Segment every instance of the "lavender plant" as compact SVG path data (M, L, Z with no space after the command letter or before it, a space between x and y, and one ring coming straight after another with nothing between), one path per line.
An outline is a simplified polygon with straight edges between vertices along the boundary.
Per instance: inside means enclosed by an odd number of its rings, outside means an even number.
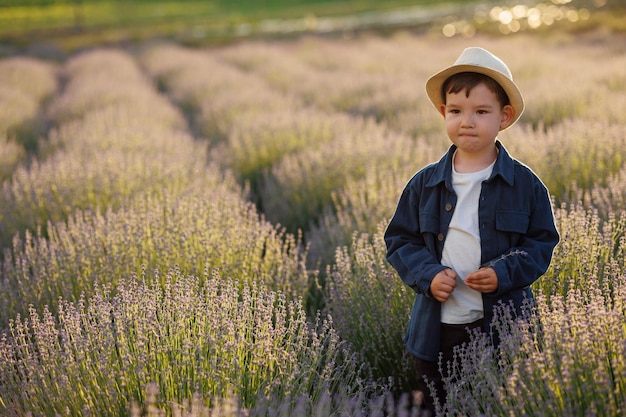
M33 234L39 226L45 231L48 222L65 221L77 209L105 210L110 207L117 210L125 199L140 193L150 193L167 186L174 190L184 188L206 163L206 151L184 131L186 125L180 113L153 89L141 74L131 57L120 52L97 51L71 59L64 67L70 82L60 97L53 97L49 114L59 126L41 148L37 158L31 165L22 167L16 171L10 181L4 182L0 190L0 245L7 248L15 234L28 230Z
M111 209L104 213L81 211L70 217L67 223L49 224L47 236L26 234L26 239L15 238L12 251L6 251L3 265L0 298L4 307L0 313L2 326L18 313L25 314L31 303L39 309L45 304L55 313L56 299L61 296L68 300L78 299L83 293L88 297L96 286L107 284L115 288L117 279L139 271L142 266L164 270L176 265L191 273L200 273L204 267L218 268L225 274L247 282L256 281L295 297L304 296L309 277L304 265L305 253L298 238L287 234L261 218L253 205L245 202L240 194L234 191L234 180L221 174L215 169L204 172L181 196L167 190L154 197L136 198L115 211Z
M559 295L549 298L540 293L536 305L537 314L532 317L514 317L504 305L495 323L503 342L496 351L488 342L488 336L476 334L471 343L458 350L458 365L453 368L445 383L448 393L445 403L438 407L436 415L460 414L465 415L520 415L525 416L584 415L611 416L620 414L626 403L626 392L623 380L626 375L626 349L623 342L626 335L623 324L626 313L624 306L624 273L623 268L620 274L612 276L610 286L591 275L587 276L585 290L572 289L564 296Z
M228 137L228 132L240 117L242 113L249 113L275 111L288 111L293 103L286 97L269 88L263 80L253 74L248 74L222 61L216 55L171 45L158 45L143 52L138 59L151 76L164 88L177 104L185 110L191 122L193 130L199 134L210 139L212 143L218 143Z
M349 417L367 416L410 417L427 417L420 407L422 396L419 392L406 393L397 398L390 392L385 390L377 390L376 394L366 395L363 391L357 394L350 392L350 386L341 386L336 394L324 393L314 401L310 401L307 395L292 399L281 399L260 401L254 408L243 408L238 398L233 395L223 399L217 398L211 399L211 403L216 405L212 407L204 405L202 396L196 393L192 399L187 399L181 403L174 403L165 410L159 408L157 398L159 391L157 385L152 383L145 388L146 400L142 405L135 402L131 403L131 417L154 417L163 415L170 412L173 416L204 417L324 417L331 415L339 415Z
M557 226L561 235L561 241L555 250L551 266L547 272L534 286L539 289L548 297L555 294L565 298L570 291L580 291L587 292L588 285L587 281L590 277L607 286L611 286L616 276L626 269L626 242L625 238L626 224L626 217L622 214L611 213L607 220L601 220L596 210L584 208L580 203L569 207L562 207L555 212Z
M159 409L172 402L192 398L195 392L210 398L227 398L234 394L244 408L254 407L261 398L305 398L313 404L334 386L343 386L353 393L362 388L361 365L335 333L330 318L319 317L313 325L308 322L299 300L288 301L282 293L270 291L261 285L240 283L206 271L203 280L173 269L164 276L156 272L121 280L115 295L103 287L90 298L72 302L62 299L58 314L31 312L12 321L0 340L0 408L4 415L80 415L119 416L128 412L130 400L144 402L143 387L153 382L160 388L157 402ZM216 406L207 401L206 406Z
M2 83L0 86L0 101L3 105L0 114L0 131L5 134L9 132L13 133L21 126L26 123L31 121L32 118L36 116L40 104L37 99L20 90L9 84Z
M0 137L5 135L13 141L8 144L18 144L30 152L35 150L39 135L43 134L44 124L42 115L44 104L58 89L56 65L37 59L17 56L0 60ZM7 176L17 164L14 159L18 154L13 152L11 160L7 156L3 156L2 170L7 173L0 173L0 180ZM9 151L2 149L0 153L7 155Z
M406 138L370 121L357 122L354 129L317 148L308 148L299 152L286 156L265 175L261 191L261 198L269 220L283 224L290 230L307 229L318 220L326 206L330 205L333 191L340 189L345 185L349 178L359 179L364 177L369 166L393 166L394 160L388 155L401 151L403 145L407 143Z
M577 202L579 198L590 206L595 203L591 200L591 190L597 186L606 186L607 180L621 170L626 159L626 132L624 124L614 124L607 121L587 121L582 118L553 126L545 131L532 131L528 126L518 126L507 133L506 145L510 143L511 152L522 161L527 161L544 181L556 200L556 204ZM601 141L589 140L593 137L602 137ZM542 154L541 158L536 157L537 153Z
M15 140L8 139L7 136L0 136L0 183L9 177L10 177L20 162L24 160L26 153L25 148Z
M199 153L199 157L206 157L202 147L194 143L188 133L184 116L162 96L156 95L151 99L150 107L138 102L120 103L90 112L77 120L69 121L52 130L38 153L40 160L60 150L67 154L80 156L85 159L97 159L104 153L118 149L126 153L146 155L146 160L161 153L176 153L177 148L195 153Z
M626 166L623 166L619 172L608 177L605 186L597 185L591 190L590 199L593 203L593 207L598 210L599 216L604 219L608 218L611 213L622 213L626 212Z
M231 136L230 129L237 129L237 125L241 119L254 118L258 119L261 115L271 118L278 114L291 112L295 109L301 108L301 104L293 97L287 96L270 89L260 80L253 79L245 89L236 88L228 90L224 90L203 99L199 105L194 119L196 128L201 134L210 139L214 143L229 140ZM246 83L246 79L239 79L239 83Z
M72 56L62 69L61 75L65 83L63 92L53 100L48 109L48 117L57 124L61 124L73 119L80 118L92 111L122 103L148 103L151 99L155 99L156 94L147 77L143 75L134 59L127 53L117 49L101 48Z
M4 86L10 86L20 91L33 98L40 103L55 93L58 87L57 76L57 65L40 59L21 56L13 56L15 57L4 58L0 60L0 83Z
M329 268L327 275L326 307L335 319L335 327L342 338L350 343L354 348L371 367L375 379L380 380L391 378L397 391L410 391L411 383L415 383L412 368L412 361L402 342L406 324L406 319L409 315L414 293L402 283L386 260L383 236L384 226L381 222L376 234L372 236L355 234L349 246L337 249L335 264Z
M255 77L248 75L236 68L220 60L215 53L169 44L162 44L146 48L138 57L140 63L150 76L172 96L175 102L184 107L194 110L204 99L222 91L234 90L243 85L249 88L254 82Z
M563 76L572 73L558 63L554 62L537 66L542 74L532 74L532 82L535 86L527 89L529 102L536 103L521 115L523 121L539 129L552 127L573 120L585 120L589 122L607 122L611 124L624 121L624 116L615 111L615 106L596 106L589 103L614 102L617 106L624 101L620 98L619 89L608 88L607 83L620 76L621 68L624 64L624 59L621 55L610 59L606 56L597 57L604 63L602 70L594 72L592 68L594 60L590 55L595 55L597 51L590 51L584 46L580 51L568 51L571 57L577 56L576 63L578 70L575 76L568 77L565 83ZM568 59L563 56L553 56L550 61ZM549 87L554 94L547 95L540 93ZM544 53L541 53L542 59L545 59ZM587 59L579 59L586 55Z
M66 221L77 209L105 210L109 208L118 209L124 201L138 194L148 194L156 192L164 187L170 187L172 191L184 189L203 168L205 162L201 158L201 151L193 145L190 138L183 134L171 132L167 140L179 140L179 145L172 141L168 146L170 154L162 148L149 157L145 154L125 152L123 147L115 147L100 153L101 159L97 159L93 149L82 155L78 150L69 154L65 152L54 153L42 163L34 162L28 167L19 167L10 180L3 183L0 192L0 241L3 247L9 247L14 235L28 230L35 234L38 227L47 228L47 222ZM190 146L179 146L186 141ZM125 137L118 131L119 139Z
M347 177L345 183L338 189L331 192L331 204L322 214L318 222L310 227L305 236L310 244L309 256L311 264L327 265L334 263L335 248L350 245L355 231L374 235L380 223L386 221L391 217L401 191L407 180L416 171L416 165L424 165L438 157L445 151L446 145L439 144L427 137L420 137L418 141L409 140L406 136L399 136L396 143L398 152L389 152L390 161L378 162L373 160L362 178Z
M227 166L244 179L249 181L260 180L263 172L280 162L285 156L304 149L317 148L331 141L342 131L351 127L351 121L340 115L326 115L315 110L294 108L279 112L270 111L264 112L249 112L239 115L237 122L232 124L227 131L228 137L225 149L220 150L223 160L227 161Z
M310 104L303 95L298 93L296 85L306 89L305 84L311 84L318 75L307 64L298 59L294 53L285 53L285 50L278 45L258 42L250 42L237 45L227 48L219 52L220 58L245 72L256 74L271 87L285 94L303 97L302 101L306 104Z

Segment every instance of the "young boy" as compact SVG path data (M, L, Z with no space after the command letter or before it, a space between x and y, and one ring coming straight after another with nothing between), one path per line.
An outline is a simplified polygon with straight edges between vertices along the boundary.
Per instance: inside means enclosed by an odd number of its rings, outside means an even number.
M446 133L453 144L441 160L422 169L407 183L385 233L388 260L406 284L415 290L416 294L405 340L408 351L415 356L419 387L426 395L426 407L434 413L434 402L424 381L424 376L435 383L438 400L446 401L438 362L440 353L444 362L452 360L454 347L470 341L469 330L479 328L488 333L495 305L512 303L519 313L525 300L532 300L530 285L546 272L559 237L555 224L549 193L539 178L527 167L511 157L497 137L498 132L511 126L520 116L524 107L522 95L513 80L509 68L500 59L482 48L473 47L465 49L454 64L432 76L425 84L428 96L445 121Z

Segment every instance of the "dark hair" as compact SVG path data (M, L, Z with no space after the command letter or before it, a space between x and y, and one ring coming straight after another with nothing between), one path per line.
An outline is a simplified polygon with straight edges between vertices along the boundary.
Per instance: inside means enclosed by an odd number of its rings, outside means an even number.
M509 97L499 83L489 76L480 73L472 72L462 72L450 76L443 84L441 93L442 95L442 102L446 104L446 94L449 93L455 94L465 90L466 92L466 97L468 97L472 89L481 83L485 84L496 96L498 101L502 107L510 104Z

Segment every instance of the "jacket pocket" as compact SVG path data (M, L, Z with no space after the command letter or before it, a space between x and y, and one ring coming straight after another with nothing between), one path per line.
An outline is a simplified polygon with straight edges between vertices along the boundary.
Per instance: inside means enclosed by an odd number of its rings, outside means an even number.
M525 234L527 233L530 221L530 214L522 211L504 210L497 210L495 214L496 216L496 230L509 233Z
M421 233L428 233L435 234L439 233L439 217L432 214L426 213L419 213L419 225Z

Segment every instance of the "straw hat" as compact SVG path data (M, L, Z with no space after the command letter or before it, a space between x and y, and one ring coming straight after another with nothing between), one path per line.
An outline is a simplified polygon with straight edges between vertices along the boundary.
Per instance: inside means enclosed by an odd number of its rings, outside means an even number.
M438 111L443 103L441 90L444 83L449 77L455 74L463 72L473 72L483 74L490 77L500 84L508 96L510 103L514 110L515 114L509 126L513 124L519 118L523 111L524 107L524 102L521 92L513 81L511 72L505 63L497 57L485 49L477 47L469 47L464 50L453 65L435 74L428 79L426 83L426 91L432 103Z

